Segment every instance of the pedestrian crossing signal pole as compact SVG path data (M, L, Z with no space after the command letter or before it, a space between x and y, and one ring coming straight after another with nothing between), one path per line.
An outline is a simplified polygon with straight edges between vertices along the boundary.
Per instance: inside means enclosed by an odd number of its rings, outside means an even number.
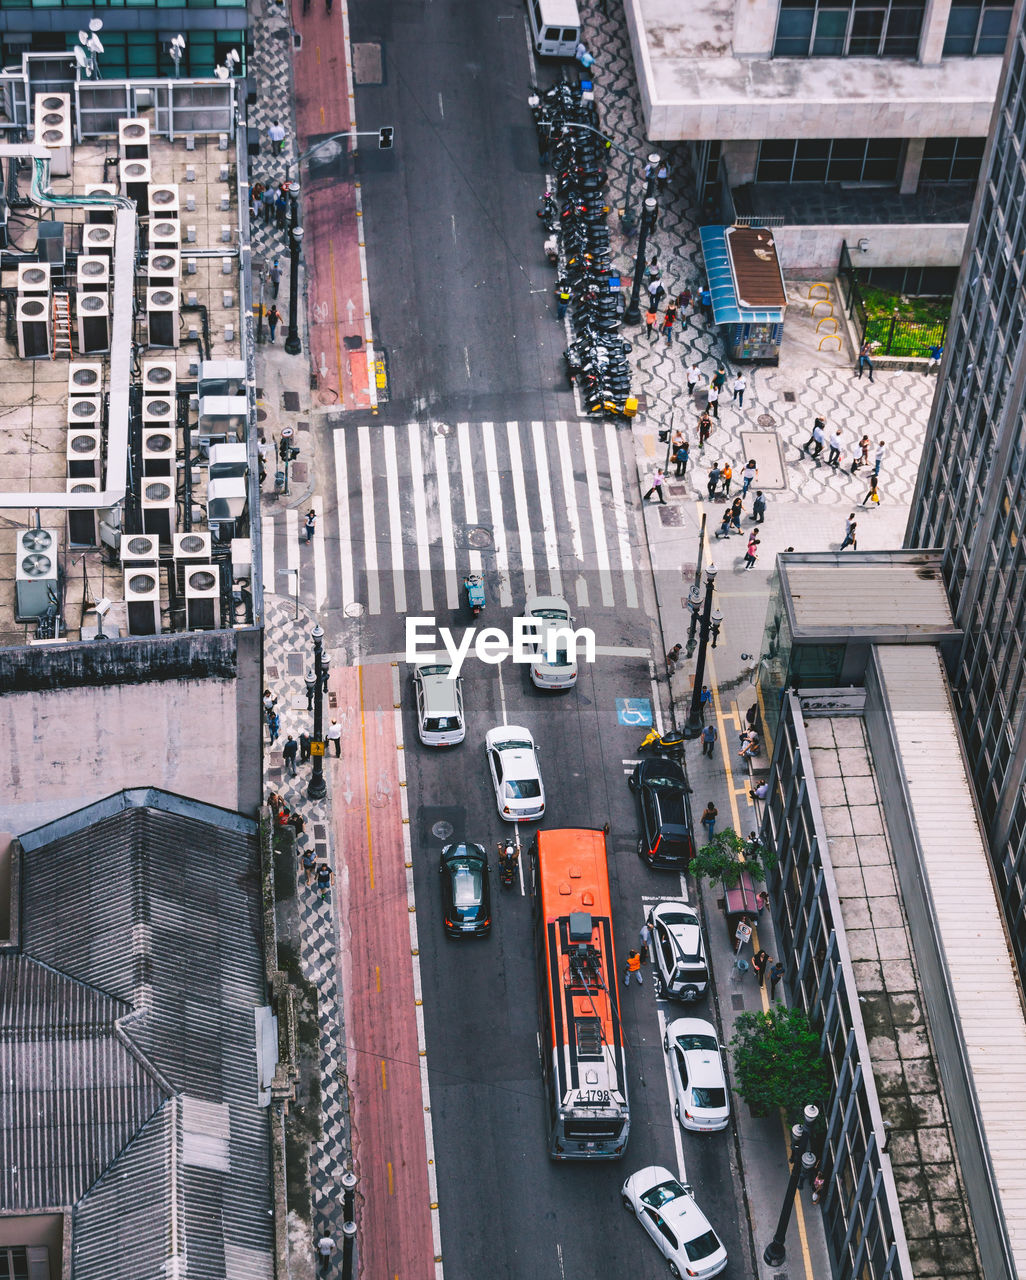
M658 205L654 195L659 157L655 155L649 157L649 174L647 182L638 239L637 252L631 296L623 318L626 324L640 324L641 314L639 302L641 286L645 267L645 255L648 233L654 229L658 213Z
M312 632L314 647L314 675L315 689L313 701L314 722L313 727L313 741L320 746L320 752L312 753L313 767L312 774L307 790L307 797L313 800L325 798L326 792L326 784L323 771L323 687L324 681L322 640L325 633L318 622Z

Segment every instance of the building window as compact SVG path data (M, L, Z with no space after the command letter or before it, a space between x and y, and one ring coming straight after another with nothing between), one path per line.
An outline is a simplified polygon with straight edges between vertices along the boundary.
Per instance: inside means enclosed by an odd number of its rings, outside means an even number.
M914 58L917 54L926 0L781 0L774 50L774 57L853 57L860 56Z
M904 142L900 139L820 139L804 140L788 139L784 140L768 140L761 143L756 171L756 182L857 182L880 184L896 183Z
M1012 11L1012 0L985 0L981 3L960 3L956 0L950 11L942 53L944 57L983 55L1003 55Z
M981 138L934 138L926 141L920 172L920 181L966 181L976 183L979 176L986 139Z
M14 1247L0 1249L0 1280L27 1280L29 1273L27 1252L25 1248Z

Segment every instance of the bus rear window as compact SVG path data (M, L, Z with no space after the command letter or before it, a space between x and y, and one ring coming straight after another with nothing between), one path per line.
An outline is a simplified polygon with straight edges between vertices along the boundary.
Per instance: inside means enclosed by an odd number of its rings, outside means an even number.
M623 1122L619 1120L597 1120L566 1121L564 1125L565 1139L572 1141L604 1141L617 1139L621 1135Z

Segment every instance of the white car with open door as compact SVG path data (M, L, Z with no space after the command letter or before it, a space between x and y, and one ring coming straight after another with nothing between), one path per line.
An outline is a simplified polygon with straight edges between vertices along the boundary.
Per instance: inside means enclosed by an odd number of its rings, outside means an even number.
M485 742L486 754L500 817L507 822L537 821L543 816L545 807L544 791L533 737L527 728L506 725L494 728L487 733Z

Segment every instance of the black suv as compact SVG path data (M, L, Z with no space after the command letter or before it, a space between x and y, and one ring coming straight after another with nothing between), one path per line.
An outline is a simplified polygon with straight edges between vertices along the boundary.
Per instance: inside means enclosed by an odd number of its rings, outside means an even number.
M638 802L641 833L638 846L639 855L653 867L679 871L685 870L694 856L693 827L687 780L681 764L664 756L640 761L627 781Z

